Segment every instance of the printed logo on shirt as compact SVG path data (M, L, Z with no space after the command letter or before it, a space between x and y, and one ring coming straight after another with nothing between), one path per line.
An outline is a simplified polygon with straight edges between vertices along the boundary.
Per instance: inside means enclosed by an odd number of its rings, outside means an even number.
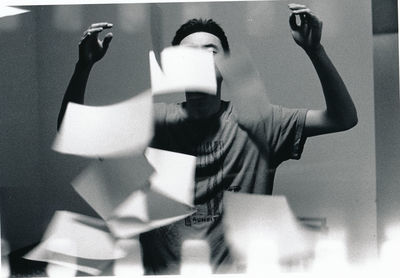
M209 199L203 203L196 205L197 212L185 219L185 226L199 225L212 222L219 218L222 212L222 200L223 192L217 188L220 187L223 179L223 141L213 141L211 142L205 142L196 148L197 163L196 172L196 181L195 194L196 198L200 200L203 198Z

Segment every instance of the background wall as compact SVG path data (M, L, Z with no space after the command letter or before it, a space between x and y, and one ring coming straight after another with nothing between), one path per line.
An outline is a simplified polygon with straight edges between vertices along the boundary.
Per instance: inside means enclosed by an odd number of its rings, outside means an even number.
M398 28L398 2L394 0L381 1L375 0L372 2L373 14L374 76L375 106L376 132L376 153L377 175L377 210L378 244L382 253L383 251L385 242L399 238L400 234L400 221L399 217L400 205L398 201L400 197L400 157L400 113L399 90L399 65Z
M92 22L107 21L114 23L114 38L106 57L94 67L88 86L87 104L100 105L121 101L149 87L148 51L153 48L157 50L169 45L176 29L187 19L194 17L213 17L225 29L233 52L244 46L249 49L269 91L272 102L290 107L321 108L324 103L318 79L308 58L292 40L288 23L287 1L271 2L197 3L173 4L94 5L33 7L30 13L11 18L0 19L0 44L6 55L2 55L0 80L1 84L0 122L1 138L1 193L2 235L8 239L12 250L38 241L55 210L62 209L95 215L73 190L69 183L88 162L83 159L57 154L49 149L56 132L56 119L63 95L77 59L77 45L82 33ZM367 1L320 1L301 1L309 5L324 22L323 43L346 83L358 109L359 123L352 131L308 139L302 160L285 162L278 171L273 194L285 194L297 216L327 217L330 231L339 233L346 241L349 260L362 263L376 255L376 189L373 82L371 4ZM223 98L229 99L229 92L223 92Z

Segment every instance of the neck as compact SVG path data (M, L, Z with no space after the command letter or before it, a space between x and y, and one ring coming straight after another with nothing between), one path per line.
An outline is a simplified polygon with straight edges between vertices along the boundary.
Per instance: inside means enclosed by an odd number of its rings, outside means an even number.
M220 109L221 105L221 101L218 97L210 95L203 95L203 96L196 98L198 97L187 97L186 100L186 110L189 116L196 119L205 119L210 117L218 113Z
M216 95L212 95L203 93L189 92L186 93L186 111L189 117L196 119L206 119L218 113L221 107L221 90L222 78L217 77L217 90Z

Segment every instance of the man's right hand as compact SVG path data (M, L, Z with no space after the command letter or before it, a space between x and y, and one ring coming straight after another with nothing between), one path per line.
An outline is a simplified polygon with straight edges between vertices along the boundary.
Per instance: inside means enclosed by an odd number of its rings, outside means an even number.
M95 23L90 26L84 33L79 44L79 59L78 63L85 66L91 67L104 56L113 37L112 33L107 33L103 40L100 40L98 37L99 33L103 31L104 29L108 29L112 28L113 24L111 23L104 22L102 23Z

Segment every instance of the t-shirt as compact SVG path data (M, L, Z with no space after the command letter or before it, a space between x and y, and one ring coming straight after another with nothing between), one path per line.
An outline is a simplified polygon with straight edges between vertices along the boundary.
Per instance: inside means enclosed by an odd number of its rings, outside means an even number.
M301 155L306 138L303 133L307 109L291 109L276 105L272 105L269 113L262 119L257 120L251 130L258 131L265 136L265 145L261 146L237 122L234 108L230 102L222 101L220 111L210 118L203 120L190 118L185 111L185 103L177 104L155 104L155 135L151 146L157 148L196 156L195 187L194 202L198 212L178 222L141 234L140 239L142 247L143 262L147 274L179 274L181 258L181 248L184 241L190 239L202 239L207 242L210 250L210 265L214 273L220 273L231 272L233 265L233 260L225 241L222 222L222 198L225 190L236 192L264 194L272 194L273 184L276 168L282 162L288 159L299 159Z

